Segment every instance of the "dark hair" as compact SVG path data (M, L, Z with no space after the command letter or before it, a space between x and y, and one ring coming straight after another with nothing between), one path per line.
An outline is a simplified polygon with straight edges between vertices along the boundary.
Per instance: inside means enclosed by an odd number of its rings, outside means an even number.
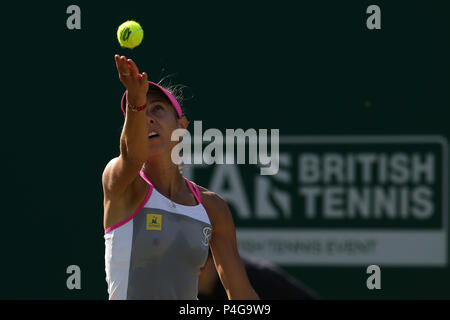
M157 83L159 85L168 91L175 97L179 104L182 112L183 117L184 116L186 115L184 106L184 102L187 100L192 99L193 95L192 95L188 98L185 97L183 89L189 88L188 86L181 84L172 84L171 80L170 78L175 76L177 74L170 74L161 78Z
M171 79L169 79L177 74L170 74L161 78L157 83L157 84L165 89L171 93L175 98L178 102L180 106L182 114L182 116L186 116L185 108L184 107L184 103L185 101L193 98L193 93L189 98L185 98L183 90L186 88L190 88L188 86L180 84L172 84ZM182 162L178 167L179 171L182 176L183 173L183 169L184 165ZM178 116L175 110L174 109L174 113L176 117L177 118L179 117ZM161 71L164 72L164 69Z

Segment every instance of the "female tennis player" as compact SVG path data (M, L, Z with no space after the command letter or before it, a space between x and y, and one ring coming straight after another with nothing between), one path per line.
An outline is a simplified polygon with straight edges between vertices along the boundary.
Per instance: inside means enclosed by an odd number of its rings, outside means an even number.
M166 89L148 80L146 72L140 73L135 63L123 56L115 55L115 60L120 80L127 90L122 99L122 109L126 115L120 141L120 154L106 165L102 177L104 196L105 260L106 279L108 286L109 299L197 299L199 273L206 260L210 246L218 273L229 299L259 299L250 283L238 253L234 224L228 205L220 196L184 178L171 158L171 150L179 142L170 140L172 132L178 128L185 129L188 123L176 98Z

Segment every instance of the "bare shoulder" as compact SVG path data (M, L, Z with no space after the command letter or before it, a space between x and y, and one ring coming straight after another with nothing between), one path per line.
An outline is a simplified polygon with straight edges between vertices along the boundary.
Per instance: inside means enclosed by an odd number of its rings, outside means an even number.
M120 156L117 156L109 161L105 167L102 174L102 184L105 198L110 199L119 199L125 197L129 193L139 191L142 184L139 183L139 171L143 164L124 159Z
M227 203L221 196L216 193L209 190L201 186L198 186L200 193L201 193L202 203L206 210L213 226L218 225L229 224L229 223L233 224L232 220L232 216L229 207Z
M212 209L217 209L225 207L227 207L227 204L225 200L219 195L218 194L203 187L198 185L199 190L201 194L202 202L205 207L209 207Z
M119 157L114 157L107 163L103 171L102 176L102 180L104 181L107 177L110 172L113 165L117 162Z
M105 197L107 197L109 193L109 190L112 178L112 171L114 166L117 162L118 161L118 157L115 157L108 162L105 167L102 174L102 184Z

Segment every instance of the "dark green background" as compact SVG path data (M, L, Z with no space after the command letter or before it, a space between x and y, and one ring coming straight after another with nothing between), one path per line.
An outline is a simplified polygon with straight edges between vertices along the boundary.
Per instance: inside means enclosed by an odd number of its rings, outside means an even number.
M106 163L119 152L119 138L123 118L119 104L123 88L117 77L113 56L115 52L135 59L141 71L146 71L152 80L159 80L161 74L178 74L172 81L190 86L186 94L194 96L185 103L190 121L203 120L203 128L279 128L282 135L349 134L437 134L449 137L450 34L449 5L446 1L280 1L273 2L243 1L212 2L208 1L105 1L101 2L85 1L38 2L5 4L2 10L2 119L2 216L0 280L0 299L107 299L104 265L101 174ZM450 268L382 268L382 291L367 291L365 268L300 267L286 269L327 299L344 298L378 299L421 298L450 298ZM134 50L120 49L116 39L116 27L130 17L142 23L145 34L143 44ZM80 265L82 272L82 291L66 289L66 267L72 264ZM369 31L366 27L366 9L371 3L381 6L382 30ZM81 7L82 30L66 29L66 7L75 3Z

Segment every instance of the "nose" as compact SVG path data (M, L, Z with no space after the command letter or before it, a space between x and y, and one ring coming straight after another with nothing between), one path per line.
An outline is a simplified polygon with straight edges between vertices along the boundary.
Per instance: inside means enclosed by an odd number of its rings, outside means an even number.
M150 124L154 124L154 121L151 117L147 117L147 122L150 126Z
M149 112L147 112L146 115L147 124L150 124L148 125L155 123L155 121Z

